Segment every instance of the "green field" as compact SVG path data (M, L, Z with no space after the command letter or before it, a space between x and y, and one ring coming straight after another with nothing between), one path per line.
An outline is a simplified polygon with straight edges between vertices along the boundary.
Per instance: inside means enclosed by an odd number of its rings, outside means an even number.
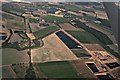
M80 9L79 7L69 4L66 4L64 5L65 9L72 11L78 12Z
M99 43L99 41L91 34L87 32L83 31L66 31L78 40L83 43Z
M83 18L90 20L94 20L95 18L96 17L86 14L88 15L84 15Z
M23 10L21 6L20 8L20 6L16 4L11 2L12 3L7 3L2 5L2 10L8 12L14 12L12 13L16 12L14 13L20 13L17 15L24 13L25 12L24 8Z
M80 8L74 5L68 4L54 4L42 3L43 4L39 4L39 6L47 6L59 8L63 8L71 11L77 12L81 9Z
M38 65L38 66L40 70L46 77L51 78L79 78L79 75L78 77L77 73L70 63L66 61L62 62L50 62L39 64Z
M46 16L45 19L45 21L50 22L63 23L70 22L70 20L66 18L59 17L53 16Z
M105 26L103 26L103 25L92 22L92 24L101 29L102 29L111 34L113 34L112 29L112 28Z
M33 33L37 39L42 38L57 30L60 29L58 27L54 26L49 26L46 28L44 28Z
M93 35L104 44L106 45L110 45L113 44L113 43L106 34L103 33L93 28L91 28L84 23L79 21L74 21L76 22L75 26L79 27L92 34Z

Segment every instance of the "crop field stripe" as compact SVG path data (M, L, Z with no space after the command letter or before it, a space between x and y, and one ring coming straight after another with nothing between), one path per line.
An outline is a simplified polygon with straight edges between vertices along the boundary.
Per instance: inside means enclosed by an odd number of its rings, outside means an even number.
M49 26L46 28L44 28L33 33L37 39L42 38L46 36L59 29L59 27L55 26Z

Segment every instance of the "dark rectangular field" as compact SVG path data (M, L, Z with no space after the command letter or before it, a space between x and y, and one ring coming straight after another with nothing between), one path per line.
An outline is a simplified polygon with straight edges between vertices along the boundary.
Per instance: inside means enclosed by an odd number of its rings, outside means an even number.
M77 42L72 39L63 32L61 31L57 32L56 34L67 46L71 49L78 49L81 48L77 46L80 46Z

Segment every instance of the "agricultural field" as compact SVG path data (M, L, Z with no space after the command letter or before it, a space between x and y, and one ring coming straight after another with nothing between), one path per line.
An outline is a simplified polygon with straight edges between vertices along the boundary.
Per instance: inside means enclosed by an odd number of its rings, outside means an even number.
M74 5L68 4L66 4L64 5L65 9L76 12L80 10L80 8Z
M76 31L80 31L78 30L83 31L85 31L83 29L79 29L68 23L63 23L58 25L60 26L60 27L65 30L74 31L72 30Z
M87 25L92 28L103 33L107 36L108 36L111 41L115 44L117 43L114 36L111 28L106 26L103 26L103 25L92 22L93 23L88 23Z
M46 36L59 29L59 27L55 26L48 26L48 27L41 29L33 33L35 35L36 39L42 38Z
M77 58L67 46L56 36L58 35L55 35L54 33L50 35L42 39L42 40L44 44L42 47L37 47L39 48L33 49L31 51L31 58L32 62L40 62L55 61L59 61L68 60L77 59Z
M107 45L116 52L118 53L119 52L118 47L118 46L114 44L112 45Z
M97 38L96 38L91 34L87 32L83 31L66 31L70 34L82 43L94 43L92 44L97 43L99 43L99 39L98 41Z
M30 23L30 27L33 33L34 32L35 32L41 29L41 26L39 26L39 23Z
M5 19L14 19L14 17L8 14L3 13L0 13L1 14L2 14L2 18Z
M39 20L31 18L29 18L29 22L32 23L39 23Z
M61 4L57 5L59 4L54 4L42 3L43 4L39 4L39 6L48 6L60 8L63 8L67 10L76 12L80 10L80 7L74 6L76 5L66 4Z
M48 16L44 17L44 18L46 22L50 22L53 23L51 22L59 23L63 23L70 22L70 20L66 18L59 17L53 16Z
M90 23L92 24L88 24L89 26L90 27L102 32L106 34L113 34L113 33L110 27L105 26L98 24L94 22Z
M24 23L23 22L19 22L15 20L11 20L7 21L7 23L6 27L9 29L16 29L25 30L26 27Z
M26 50L22 51L17 51L16 49L6 48L4 49L2 49L2 64L5 65L13 64L22 63L28 63L29 61L29 57Z
M46 77L51 78L80 78L80 76L78 76L76 71L70 63L66 61L62 62L51 62L43 63L36 65L40 68L39 69Z
M16 75L16 78L24 78L24 77L26 73L27 68L28 70L29 64L30 63L20 63L16 64L12 64L11 67Z
M5 78L15 78L16 74L15 73L12 69L11 66L5 66L3 67L2 68L2 77Z
M7 3L2 5L2 10L6 12L14 13L18 15L20 15L26 11L24 10L18 5L14 3Z
M85 77L85 79L82 80L89 80L90 78L96 78L96 76L94 74L93 75L89 68L87 67L86 63L84 63L84 60L73 60L69 62L74 66L75 69L75 68L79 75L83 75L83 77ZM88 79L89 78L89 79Z
M96 44L84 44L84 45L88 50L93 51L105 51L105 49L100 46L102 45Z
M87 14L82 17L83 18L84 18L90 21L90 20L94 20L95 18L96 17L91 15Z
M92 34L93 35L104 44L107 45L113 44L113 43L108 36L104 33L102 33L102 32L90 27L84 23L79 21L74 21L77 23L75 24L78 28L79 27ZM102 36L102 37L101 38L101 36Z

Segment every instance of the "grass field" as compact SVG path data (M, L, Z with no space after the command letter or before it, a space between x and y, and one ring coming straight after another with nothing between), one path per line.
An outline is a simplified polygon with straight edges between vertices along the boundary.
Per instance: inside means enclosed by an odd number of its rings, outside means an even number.
M75 70L69 62L65 61L63 62L50 62L39 64L38 65L39 68L42 73L49 78L79 78L79 77L76 72Z
M70 22L70 20L66 18L59 17L53 16L46 16L45 19L45 21L50 22L63 23Z
M91 34L87 32L83 31L66 31L78 40L83 43L99 43L99 41Z
M44 28L33 33L37 39L42 38L57 30L58 29L60 29L56 26L49 26L46 28Z

